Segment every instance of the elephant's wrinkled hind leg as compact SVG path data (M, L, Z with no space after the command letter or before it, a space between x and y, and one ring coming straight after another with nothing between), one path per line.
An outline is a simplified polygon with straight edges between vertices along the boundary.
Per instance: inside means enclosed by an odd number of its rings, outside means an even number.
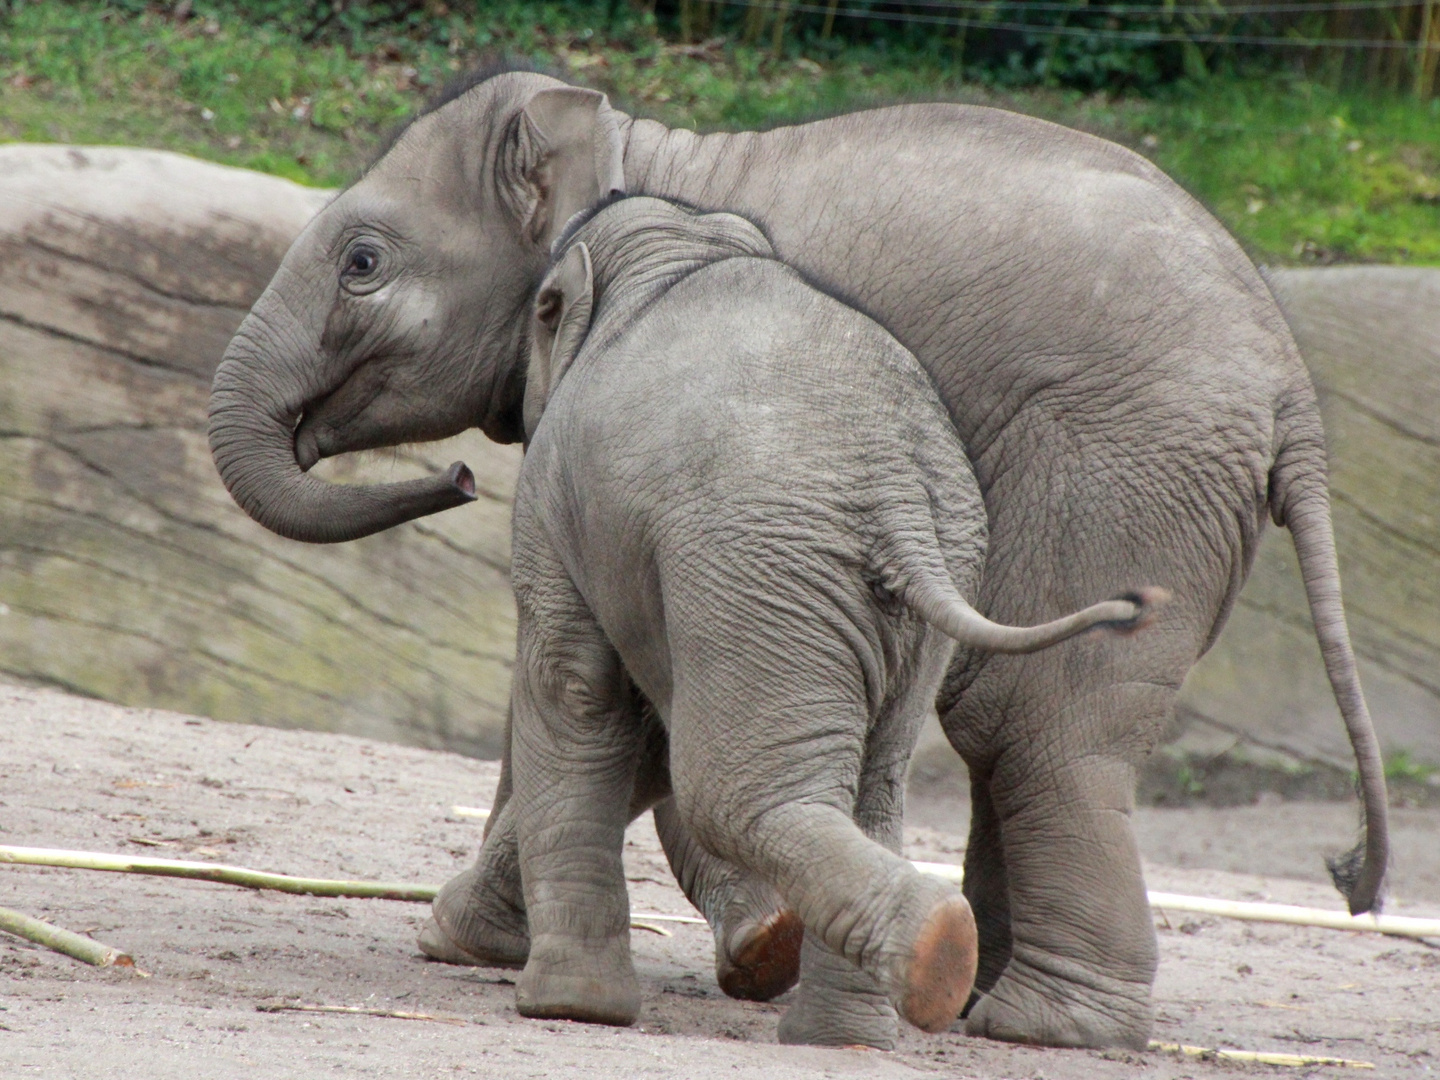
M806 934L804 940L800 963L800 986L791 1005L780 1021L778 1037L780 1043L831 1046L867 1046L892 1051L898 1038L898 1015L888 996L875 979L829 948L812 935Z
M967 1034L1040 1045L1082 1047L1124 1046L1144 1049L1153 1025L1151 989L1157 962L1157 948L1138 853L1128 817L1133 799L1134 769L1122 759L1096 752L1057 751L1043 757L1013 749L998 763L989 788L1002 825L1013 943L1010 962L992 988L970 1009L965 1028ZM1089 696L1080 707L1089 710L1108 705L1116 717L1154 709L1165 688L1132 686ZM1092 716L1057 717L1057 730L1078 730Z
M864 834L851 816L854 796L839 788L840 778L856 770L843 759L859 749L843 745L828 754L813 743L770 750L763 761L750 756L748 769L716 761L692 782L680 767L675 772L679 804L698 841L773 884L804 921L805 931L871 979L855 1010L842 1009L802 986L801 1011L785 1023L786 1038L798 1041L893 1044L893 1033L877 1034L865 1003L877 986L904 1019L928 1032L943 1031L957 1017L974 981L975 930L968 903L955 886L917 872L910 864ZM752 776L790 776L789 793L804 800L756 807L756 791L741 778ZM845 1000L853 986L834 986L828 996ZM672 768L688 759L683 747L672 759ZM802 729L806 719L791 708L791 719ZM862 1020L852 1031L847 1018L852 1012ZM741 739L734 745L752 748L760 741ZM673 731L685 730L677 718Z
M800 975L803 926L794 911L786 907L778 892L758 878L708 853L687 832L672 797L654 806L655 825L667 858L685 895L705 916L714 934L717 983L728 996L742 1000L769 1001L793 987Z
M476 864L445 884L432 905L432 915L421 931L417 943L421 951L431 959L454 964L523 968L528 958L530 943L521 885L515 818L507 802L492 818Z
M970 778L972 810L970 830L964 861L963 890L975 916L979 938L979 955L975 986L969 1008L995 985L1010 960L1012 946L1008 890L999 819L992 802L987 778L972 769Z

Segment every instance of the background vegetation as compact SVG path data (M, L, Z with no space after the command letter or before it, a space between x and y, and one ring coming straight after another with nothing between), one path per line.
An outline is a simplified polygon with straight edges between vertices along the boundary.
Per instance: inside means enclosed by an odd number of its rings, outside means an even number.
M941 98L1016 108L1117 139L1148 155L1214 210L1262 262L1277 263L1352 260L1440 263L1440 103L1435 94L1435 59L1440 56L1440 4L1365 0L1234 0L1223 8L1212 0L1047 1L929 0L905 5L833 0L580 0L521 3L511 0L231 0L27 2L0 0L0 139L158 146L328 186L350 180L389 128L451 76L496 50L514 54L609 92L622 107L676 124L705 128L760 126L884 102ZM1370 44L1314 46L1319 40Z

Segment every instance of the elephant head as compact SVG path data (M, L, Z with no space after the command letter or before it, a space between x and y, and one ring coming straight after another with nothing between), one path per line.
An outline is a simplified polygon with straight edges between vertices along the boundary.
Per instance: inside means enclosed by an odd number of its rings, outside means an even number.
M553 242L571 217L623 187L621 119L602 94L527 72L489 79L416 118L368 173L329 204L297 238L268 287L241 325L216 372L210 404L210 446L220 474L234 498L256 521L287 537L316 543L350 540L474 499L474 479L462 463L429 479L384 485L331 485L308 472L319 459L348 451L444 438L476 426L498 442L520 440L529 307Z

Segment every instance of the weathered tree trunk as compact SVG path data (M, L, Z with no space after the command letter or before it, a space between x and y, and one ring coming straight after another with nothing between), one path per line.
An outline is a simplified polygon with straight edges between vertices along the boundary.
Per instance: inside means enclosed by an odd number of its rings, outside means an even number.
M482 755L498 753L513 652L514 618L509 586L509 498L520 455L474 434L443 444L329 466L332 477L404 478L464 457L489 486L475 505L346 545L313 547L283 540L250 521L230 499L214 470L206 439L206 407L213 370L230 338L299 230L329 196L285 181L160 152L98 148L0 146L0 677L53 685L125 704L159 706L226 719L335 730Z
M1415 759L1440 766L1440 270L1394 266L1272 271L1268 277L1295 334L1317 388L1329 446L1331 495L1348 620L1377 729L1386 752L1408 751ZM1290 537L1272 529L1262 546L1250 579L1221 639L1188 679L1181 697L1181 722L1191 724L1190 741L1215 745L1231 733L1306 758L1353 767L1342 724L1324 675Z

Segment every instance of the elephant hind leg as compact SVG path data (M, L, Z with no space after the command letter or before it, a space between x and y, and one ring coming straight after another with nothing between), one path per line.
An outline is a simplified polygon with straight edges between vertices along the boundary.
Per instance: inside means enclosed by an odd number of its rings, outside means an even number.
M704 914L714 933L717 982L728 996L741 1000L768 1001L791 989L799 978L803 924L772 887L755 876L710 854L693 839L684 824L672 797L654 806L655 827L669 862L686 897Z
M975 933L967 901L952 884L918 873L909 863L865 835L854 821L855 792L844 787L844 778L859 774L863 714L847 739L833 718L827 724L792 711L786 722L794 730L833 730L835 738L773 740L776 722L763 716L752 726L731 716L731 739L723 747L712 740L704 755L711 760L702 775L686 776L686 747L678 742L672 761L680 809L698 840L719 855L770 881L803 921L805 933L871 980L904 1018L930 1032L947 1029L966 1002L974 977ZM829 1013L822 1025L827 1032L852 1032L845 1041L886 1046L894 1037L870 1031L875 1015L873 993L855 1001L858 1026L847 1023L844 987L821 1004ZM784 801L756 786L775 777L788 777ZM687 730L677 705L673 731ZM714 760L728 748L744 760ZM787 1021L787 1037L809 1038ZM802 979L801 996L813 994Z
M1010 961L1012 946L1008 889L1000 822L991 797L989 777L971 768L970 785L972 809L970 829L964 861L963 891L972 908L976 920L979 939L979 956L974 994L967 1009L994 986Z
M990 990L969 1011L965 1029L969 1034L1029 1044L1086 1047L1114 1046L1145 1047L1153 1024L1151 988L1157 963L1157 948L1139 857L1129 818L1133 798L1134 770L1125 738L1108 744L1095 732L1136 732L1152 728L1173 700L1173 689L1145 682L1106 686L1075 697L1043 723L1054 739L1042 747L1016 743L999 755L988 787L1001 831L1012 944L1009 962Z

